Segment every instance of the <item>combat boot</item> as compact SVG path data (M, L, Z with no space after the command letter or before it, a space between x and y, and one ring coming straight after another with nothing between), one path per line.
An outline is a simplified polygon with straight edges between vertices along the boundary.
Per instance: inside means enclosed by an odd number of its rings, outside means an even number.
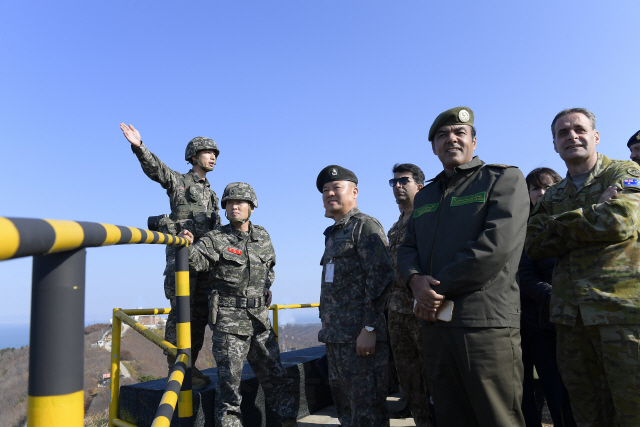
M204 376L204 374L200 373L196 368L192 368L192 374L191 378L192 382L192 390L198 390L204 388L206 385L208 383L196 376L195 372L197 372ZM167 357L168 367L168 371L167 382L175 365L176 357L169 355Z
M298 427L297 421L296 418L292 418L282 423L282 427Z

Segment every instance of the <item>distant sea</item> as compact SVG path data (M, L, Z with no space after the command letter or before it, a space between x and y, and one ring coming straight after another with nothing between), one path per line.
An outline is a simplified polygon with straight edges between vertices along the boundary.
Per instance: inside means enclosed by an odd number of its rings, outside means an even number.
M0 323L0 349L10 347L17 348L29 345L29 337L30 325L27 323L23 324L15 323Z

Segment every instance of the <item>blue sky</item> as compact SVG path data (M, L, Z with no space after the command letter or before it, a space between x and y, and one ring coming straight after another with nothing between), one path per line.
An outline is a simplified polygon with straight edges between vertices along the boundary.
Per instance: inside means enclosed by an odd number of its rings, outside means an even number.
M318 302L324 227L329 226L314 181L325 165L337 163L354 171L360 180L359 207L389 228L399 215L388 182L394 162L416 162L430 178L442 170L426 138L433 119L443 110L462 104L473 108L478 132L478 155L487 162L517 165L525 174L537 166L550 166L564 175L567 170L553 149L549 125L558 110L581 105L595 112L601 137L600 151L612 158L628 158L627 139L640 128L640 40L638 36L640 3L633 1L485 2L272 0L268 1L220 1L0 2L0 132L1 216L81 220L145 228L147 216L168 213L168 200L162 188L145 176L119 129L119 122L133 123L146 145L173 169L185 172L190 168L182 159L186 143L197 135L215 139L222 153L209 179L219 196L228 182L247 181L255 187L260 205L251 219L269 230L277 252L275 304ZM88 249L86 321L109 319L112 307L166 307L162 284L164 247L137 245ZM29 321L31 258L0 262L4 303L0 323ZM280 315L287 321L312 322L316 313L291 310Z

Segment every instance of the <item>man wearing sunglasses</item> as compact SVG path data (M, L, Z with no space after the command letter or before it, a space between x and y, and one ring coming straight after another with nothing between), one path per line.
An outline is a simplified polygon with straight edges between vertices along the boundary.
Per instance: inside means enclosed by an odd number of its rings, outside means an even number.
M395 272L394 281L387 299L388 319L388 330L391 347L400 385L407 404L406 409L394 414L394 418L404 418L412 416L417 427L426 427L431 426L429 419L429 392L427 384L422 347L421 331L418 319L413 312L413 296L407 288L398 268L397 261L398 249L403 242L408 222L414 211L413 204L415 195L422 189L425 178L424 174L418 166L408 163L394 165L392 172L394 177L388 181L392 189L395 200L401 211L398 221L392 226L388 233L389 247L392 264Z

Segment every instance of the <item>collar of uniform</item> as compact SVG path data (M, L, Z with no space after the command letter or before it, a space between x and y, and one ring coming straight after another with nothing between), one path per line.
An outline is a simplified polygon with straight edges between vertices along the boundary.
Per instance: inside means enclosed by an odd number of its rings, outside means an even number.
M454 168L454 172L453 175L454 175L458 173L466 172L469 170L477 168L485 164L484 163L478 156L474 156L471 161L467 163Z
M360 212L358 208L354 207L342 218L335 224L334 225L334 229L339 228L345 225L349 220L352 216Z
M401 213L398 220L397 221L392 227L392 229L398 230L402 230L404 228L408 225L408 220L407 223L403 224L403 216L405 216Z
M583 183L582 188L583 188L591 184L594 179L604 172L605 169L611 164L611 160L606 156L600 153L597 153L597 160L596 164L587 178ZM566 177L558 186L558 188L566 188L567 182L571 181L569 172L567 172Z
M253 240L258 240L254 238L254 228L251 221L249 221L249 229L247 233L245 234L244 232L240 231L230 224L232 228L233 234L237 239L242 240L246 238L247 237L251 238Z
M189 174L191 174L193 178L196 182L200 182L204 181L204 183L208 188L210 185L206 177L205 178L201 178L193 169L190 169L188 173Z

